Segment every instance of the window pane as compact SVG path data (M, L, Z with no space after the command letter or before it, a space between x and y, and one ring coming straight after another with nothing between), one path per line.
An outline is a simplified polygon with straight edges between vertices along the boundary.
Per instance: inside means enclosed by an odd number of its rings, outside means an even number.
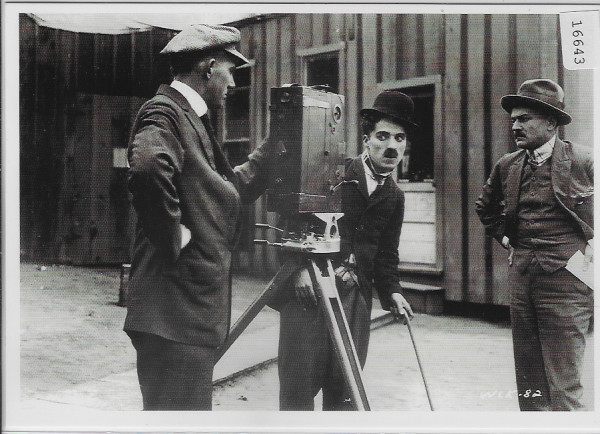
M319 57L315 57L307 59L307 86L320 85L328 85L332 88L333 92L338 93L339 82L338 59L337 54L333 56L329 53L327 56Z
M410 88L398 89L413 98L415 106L414 120L420 126L409 138L404 157L398 168L398 175L399 179L406 180L410 182L420 182L426 180L432 180L434 177L433 165L434 147L434 118L433 114L434 104L434 85L427 85Z

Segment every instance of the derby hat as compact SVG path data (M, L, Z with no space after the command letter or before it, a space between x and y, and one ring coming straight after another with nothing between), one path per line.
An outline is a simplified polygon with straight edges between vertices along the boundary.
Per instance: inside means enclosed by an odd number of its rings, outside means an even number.
M516 95L506 95L501 98L501 104L504 110L510 113L514 107L531 107L556 116L559 125L565 125L571 123L572 117L564 111L564 92L560 85L549 79L532 79L522 83Z
M417 128L419 126L412 120L414 113L414 103L410 97L401 92L392 90L387 90L380 93L375 100L372 108L365 108L360 111L360 115L363 116L372 114L385 117L413 128Z
M198 52L210 52L222 50L233 56L237 66L240 66L249 63L248 59L235 49L235 44L239 43L241 39L239 30L233 27L225 26L215 26L203 24L193 24L184 29L170 40L168 44L163 49L159 54L168 54Z

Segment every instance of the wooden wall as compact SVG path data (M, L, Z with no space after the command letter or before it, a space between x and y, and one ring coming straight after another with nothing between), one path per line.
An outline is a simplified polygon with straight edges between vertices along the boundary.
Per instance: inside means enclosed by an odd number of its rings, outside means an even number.
M102 228L108 228L111 233L120 231L123 210L117 206L123 193L110 188L111 184L103 184L102 180L119 178L113 171L110 159L104 159L102 164L93 166L91 156L95 154L88 148L93 143L103 147L126 146L130 114L135 114L139 105L139 98L148 98L153 95L159 84L169 79L168 65L156 55L174 34L171 30L155 29L143 33L120 35L105 35L68 32L39 26L24 13L20 17L20 179L21 243L22 258L27 259L80 263L100 262L117 263L127 260L126 250L112 244L122 245L123 241L118 237L107 238L102 247L98 243L103 235ZM119 119L96 118L103 113L98 105L96 110L81 104L82 100L93 95L102 95L106 103L118 107L127 106L121 117L125 125L119 125ZM102 222L98 224L97 205L90 205L87 211L77 211L85 201L98 204L110 202L113 209L102 216ZM95 197L80 198L88 182L98 182L106 188L95 193ZM81 115L88 109L89 128L81 129ZM81 236L90 245L87 249L74 249L75 244L81 242ZM104 143L114 130L124 130L109 143ZM82 162L89 165L77 176L75 166Z
M298 14L274 17L242 26L242 50L255 60L254 74L255 80L252 117L256 138L265 133L268 121L267 99L270 87L289 82L302 82L301 60L297 50L317 49L329 44L342 43L340 78L340 92L346 95L347 128L346 138L351 156L361 151L356 113L360 108L371 105L383 84L416 78L437 76L441 78L440 114L435 123L436 136L441 138L436 150L435 182L438 205L436 220L439 229L442 276L421 276L417 273L408 273L407 279L441 284L445 288L446 300L507 305L509 298L505 287L506 271L506 255L503 249L486 236L474 210L474 204L494 162L503 154L515 149L511 134L508 114L498 104L503 95L515 92L524 80L539 77L551 78L562 84L567 95L567 109L578 119L563 132L574 140L592 145L591 76L588 72L569 72L562 67L559 40L558 15L486 15L398 14L368 15L339 14L323 15ZM263 246L255 249L254 268L271 271L267 265L269 255ZM271 221L262 203L256 209L256 221Z
M370 106L383 85L405 80L433 77L440 82L435 125L435 175L437 236L442 273L435 275L406 274L406 279L439 284L445 287L446 300L507 305L505 252L483 234L483 229L474 211L474 203L495 161L503 154L514 149L507 115L498 104L502 95L516 91L521 82L529 78L544 77L556 80L565 88L568 111L574 115L573 125L564 128L564 137L592 146L591 73L587 71L567 71L562 66L559 39L558 16L554 15L326 14L285 14L264 16L234 24L242 31L241 51L253 61L250 109L251 141L256 144L267 134L269 122L269 91L271 87L293 82L302 84L302 53L337 44L344 46L340 53L340 92L346 96L346 137L349 155L361 152L357 114L360 108ZM174 33L162 30L123 36L75 34L38 27L26 17L21 18L21 243L24 256L56 258L60 249L59 210L61 185L64 181L65 145L72 102L77 94L150 97L169 74L157 54ZM264 247L255 247L253 251L241 252L237 257L239 267L267 275L276 270L277 264L274 252ZM260 199L250 215L257 222L276 223L276 215L267 212L265 199Z

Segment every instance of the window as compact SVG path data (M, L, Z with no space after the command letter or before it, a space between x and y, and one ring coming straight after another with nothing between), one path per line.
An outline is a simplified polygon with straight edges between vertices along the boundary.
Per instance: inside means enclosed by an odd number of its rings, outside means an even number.
M405 195L405 213L399 248L400 268L408 272L439 274L443 271L442 252L443 228L438 219L442 211L435 182L440 182L442 158L441 121L441 76L427 76L379 83L377 91L390 90L398 90L410 96L415 104L414 120L420 127L409 137L404 157L397 170L397 181Z
M333 53L328 53L327 55L323 55L311 57L306 59L307 84L308 86L319 85L329 85L334 93L338 93L339 83L339 79L338 52Z
M232 166L236 166L246 161L247 157L250 152L250 104L251 78L252 68L250 63L236 69L234 73L234 80L237 86L228 92L224 114L223 133L224 141L223 139L224 150Z
M297 54L300 58L302 62L302 70L303 84L309 86L322 85L326 85L330 87L332 92L338 93L343 84L343 77L340 77L340 64L339 66L340 53L345 47L345 43L336 43L327 45L302 49L297 49Z
M429 85L398 89L412 98L415 105L415 109L414 120L420 127L408 140L407 146L403 160L398 168L398 180L405 182L431 182L434 178L434 127L433 129L435 86L433 84Z

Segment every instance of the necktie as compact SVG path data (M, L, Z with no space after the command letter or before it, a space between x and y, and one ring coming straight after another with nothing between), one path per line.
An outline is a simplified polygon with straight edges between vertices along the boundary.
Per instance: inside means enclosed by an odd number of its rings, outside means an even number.
M212 127L211 121L207 114L204 114L201 119L208 133L212 145L216 168L219 173L230 178L234 176L233 171L226 157L222 148L217 140L216 135Z

